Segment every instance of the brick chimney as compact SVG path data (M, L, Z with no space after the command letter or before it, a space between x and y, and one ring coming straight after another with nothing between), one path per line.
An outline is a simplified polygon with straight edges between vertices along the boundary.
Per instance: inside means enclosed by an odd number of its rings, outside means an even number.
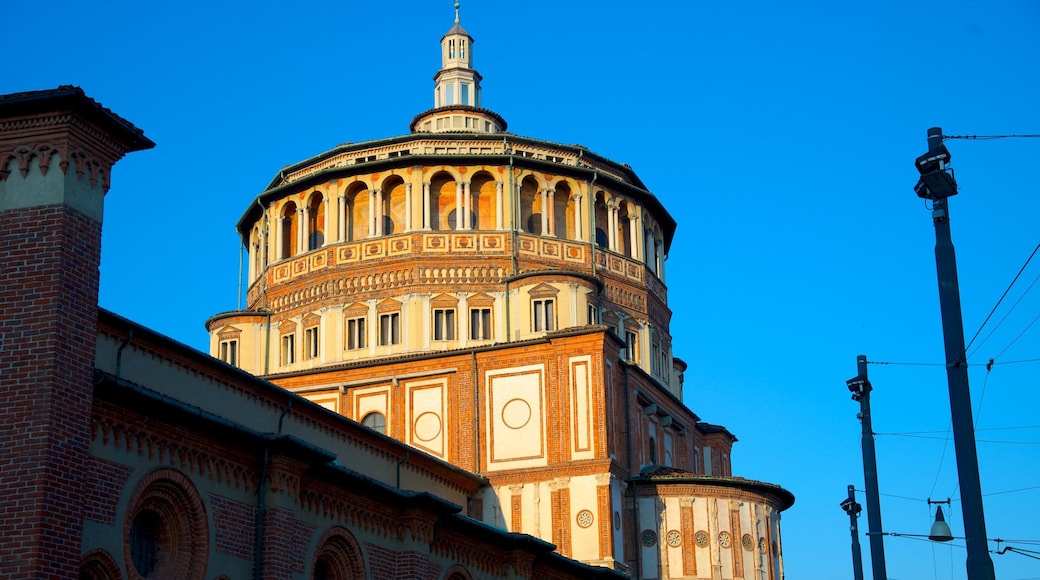
M86 96L79 87L63 86L56 89L0 96L0 491L0 578L78 578L84 514L81 476L89 451L103 203L112 166L128 152L155 147L142 131Z

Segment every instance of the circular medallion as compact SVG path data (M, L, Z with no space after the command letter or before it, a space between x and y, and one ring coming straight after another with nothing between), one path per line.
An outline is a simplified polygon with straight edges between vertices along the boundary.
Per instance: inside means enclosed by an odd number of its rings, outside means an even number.
M749 551L753 550L754 546L754 542L752 536L749 534L743 534L741 542L744 549Z
M657 542L657 534L652 530L647 529L642 531L641 536L641 540L643 545L649 547L654 546Z
M502 422L505 426L515 430L523 427L530 421L532 414L530 405L523 399L516 398L507 402L503 407L501 413Z
M709 536L704 530L696 532L695 537L695 543L700 547L707 547L709 540Z
M577 524L582 528L587 528L591 526L594 521L594 517L593 513L589 510L581 510L577 515L576 520Z
M615 511L613 519L614 519L614 529L616 530L620 530L621 524L621 517L619 512Z
M682 539L681 533L677 530L669 530L666 535L666 541L668 545L673 547L677 547L681 545Z
M440 435L442 426L440 417L436 414L432 412L426 412L421 414L416 418L413 429L415 438L424 442L428 442Z
M731 545L731 537L729 533L725 531L720 532L718 537L720 546L724 548L729 548Z

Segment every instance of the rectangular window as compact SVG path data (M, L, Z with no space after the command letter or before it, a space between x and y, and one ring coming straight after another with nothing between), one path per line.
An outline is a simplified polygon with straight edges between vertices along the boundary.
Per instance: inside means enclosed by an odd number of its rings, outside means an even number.
M455 83L445 83L444 87L445 93L445 105L451 105L455 104Z
M219 359L232 366L237 366L237 356L238 342L237 338L232 340L224 340L220 342L219 349Z
M587 304L587 323L591 325L592 324L600 324L598 307L593 304Z
M292 364L295 362L295 334L287 334L281 336L281 343L280 364L284 366Z
M469 105L470 103L469 93L470 89L470 85L467 83L460 83L461 96L460 96L462 105Z
M400 344L400 313L396 313L381 314L379 318L380 323L379 332L379 345L382 346Z
M433 314L434 322L433 326L434 340L455 340L455 309L434 309Z
M624 333L626 348L626 360L633 362L638 362L638 353L637 349L638 343L636 333L626 329Z
M533 300L533 329L535 332L542 331L551 331L555 329L555 322L554 299L545 299L543 300Z
M652 343L651 364L651 368L652 374L661 374L660 359L660 349L657 343Z
M311 327L306 329L305 328L304 345L304 359L313 359L318 357L319 353L319 327Z
M470 310L470 339L475 340L489 340L493 338L491 331L491 308L474 308Z
M346 320L346 339L345 343L348 350L361 349L365 347L366 339L366 329L365 318L354 318Z

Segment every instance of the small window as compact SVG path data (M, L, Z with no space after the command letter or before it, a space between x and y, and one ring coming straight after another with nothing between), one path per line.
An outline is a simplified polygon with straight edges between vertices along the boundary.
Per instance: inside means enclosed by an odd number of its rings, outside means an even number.
M311 327L304 330L304 359L311 359L318 358L319 354L319 327Z
M554 299L533 300L533 329L535 332L542 331L551 331L555 329L555 320Z
M455 83L445 83L445 105L451 105L455 104Z
M467 83L460 83L461 97L461 101L460 101L462 105L469 105L470 103L469 93L470 89L470 85ZM467 127L469 126L468 119L467 120Z
M433 326L434 340L455 340L455 309L434 309L433 314Z
M365 318L354 318L346 320L346 339L345 343L348 350L353 350L365 348L366 338L366 329Z
M491 330L491 308L474 308L470 310L470 339L475 340L489 340L493 338Z
M232 366L237 366L237 361L238 339L232 339L230 340L221 340L219 346L219 359Z
M396 313L380 314L379 343L380 346L394 345L400 343L400 313Z
M380 433L385 434L386 432L386 418L382 413L376 412L370 412L363 417L361 424Z
M587 318L588 324L599 324L600 322L599 311L597 306L593 304L587 304Z
M632 362L636 362L639 360L637 347L638 343L636 332L626 329L624 333L626 348L626 360Z
M649 439L649 463L653 465L657 465L657 455L656 442L655 438L651 436Z
M286 334L281 337L281 346L280 361L281 365L289 365L295 363L295 334Z

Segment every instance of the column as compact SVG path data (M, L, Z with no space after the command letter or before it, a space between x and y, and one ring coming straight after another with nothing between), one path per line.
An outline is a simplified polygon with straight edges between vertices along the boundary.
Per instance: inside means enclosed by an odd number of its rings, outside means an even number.
M470 182L467 181L462 183L462 206L463 210L462 221L462 229L467 230L472 229L472 224L470 223L472 202L470 190Z
M412 229L412 185L410 182L405 184L405 192L406 196L405 205L406 209L405 214L405 219L404 230L409 233Z
M617 251L617 212L618 208L614 200L607 201L608 217L608 249L612 251Z
M422 229L427 230L431 230L431 193L430 189L431 185L430 182L423 182L423 220Z
M324 214L323 218L322 233L323 236L321 245L324 246L328 244L330 236L330 230L329 226L330 218L330 212L329 210L330 200L327 194L323 198Z
M454 228L456 230L462 229L463 218L462 215L463 211L462 204L462 182L456 182L456 197L455 210L456 218Z
M655 242L654 244L653 233L651 229L645 227L644 232L644 248L646 248L646 254L644 257L644 262L653 272L657 273Z
M547 215L546 220L548 224L548 235L555 237L557 234L555 230L556 221L555 218L555 188L551 188L547 190L546 200L547 204L546 212L542 212Z
M640 251L641 247L639 233L642 229L641 224L641 217L637 214L635 215L630 215L630 230L631 258L635 259L639 259L642 252Z
M368 218L369 224L369 239L378 236L378 215L379 209L377 205L376 190L372 189L368 191L369 197L369 214Z
M346 218L347 214L347 200L345 194L338 197L337 209L338 223L338 241L343 242L347 241L347 222Z
M284 217L275 216L271 221L274 223L275 234L274 239L274 254L276 257L276 261L282 259L282 249L284 246L283 238L284 234L284 227L283 223Z
M582 200L582 196L579 194L573 194L569 201L574 205L574 224L575 240L580 241L585 239L583 235L583 224L582 217L583 213Z
M663 282L665 281L665 266L664 247L663 242L657 241L655 244L655 261L657 265L657 274L659 279Z
M503 212L504 209L503 204L503 193L504 183L501 181L496 181L496 229L500 230L504 229L503 224L504 217Z
M547 204L549 203L549 189L542 189L542 230L541 235L545 236L549 235L549 209Z
M308 249L307 239L308 241L307 231L309 223L309 208L303 205L297 212L298 223L297 232L297 254L305 253Z

